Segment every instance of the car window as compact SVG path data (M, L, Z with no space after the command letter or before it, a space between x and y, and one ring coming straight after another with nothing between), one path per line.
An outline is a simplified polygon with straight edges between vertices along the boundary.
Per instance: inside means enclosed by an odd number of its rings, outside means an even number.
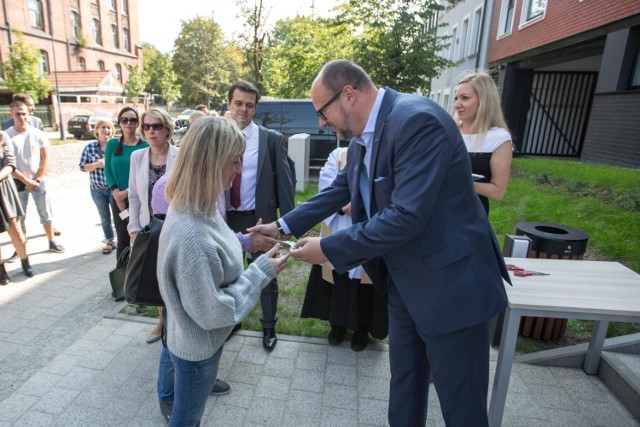
M254 115L254 121L259 124L270 129L274 129L280 132L280 128L281 102L259 102Z
M298 133L302 132L311 134L322 133L318 131L322 129L319 124L319 120L311 102L294 102L290 103L282 103L282 131L287 134ZM325 128L326 132L331 133L331 129Z
M78 123L86 123L88 120L88 116L74 116L70 121L70 122L75 124Z

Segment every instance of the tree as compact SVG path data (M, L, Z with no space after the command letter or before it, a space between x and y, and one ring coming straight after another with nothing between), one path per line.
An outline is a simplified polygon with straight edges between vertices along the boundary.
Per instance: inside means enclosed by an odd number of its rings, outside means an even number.
M438 55L449 41L437 37L437 13L445 7L440 0L381 0L374 2L363 0L352 0L342 6L338 20L350 24L354 30L354 34L358 34L355 49L355 61L365 69L377 85L383 86L387 85L404 92L414 92L418 90L426 93L430 88L430 80L438 75L438 70L449 64L448 60ZM454 0L447 3L454 5L460 0Z
M270 95L282 98L308 98L312 81L323 64L331 59L340 58L353 59L353 38L349 32L349 27L344 24L336 25L335 21L324 19L315 19L299 16L292 18L278 21L272 34L266 52L264 72L266 77L265 86Z
M5 84L9 90L14 93L26 93L32 96L35 102L40 99L48 97L52 89L46 78L46 73L40 71L41 54L34 45L27 43L21 33L15 32L17 38L16 43L10 47L9 58L3 65L3 71L5 78Z
M265 56L265 39L267 35L265 28L265 24L269 14L270 7L268 11L263 4L263 0L237 0L236 3L241 9L241 15L245 17L246 21L244 27L247 30L239 35L246 58L247 65L251 74L250 78L261 94L265 94L263 67L263 63Z
M180 89L177 83L177 76L173 69L173 62L170 54L164 54L151 45L144 42L143 46L144 74L148 77L148 81L144 89L148 93L160 95L166 103L170 103L180 96Z
M138 65L131 67L130 65L126 65L128 72L128 77L127 82L125 86L125 94L131 101L132 99L135 104L141 92L143 92L148 80L148 78L143 71L139 69Z
M227 89L230 85L234 74L238 74L239 70L232 70L235 63L229 56L228 47L224 44L220 27L212 18L198 17L182 23L182 29L175 43L173 59L173 64L182 93L182 101L193 104L202 103L209 105L223 103Z

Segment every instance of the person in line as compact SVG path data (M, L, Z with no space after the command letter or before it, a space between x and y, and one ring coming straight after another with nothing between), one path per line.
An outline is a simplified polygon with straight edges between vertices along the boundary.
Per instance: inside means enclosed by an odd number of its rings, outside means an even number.
M35 111L35 103L33 99L30 95L23 93L19 93L12 96L12 103L17 101L25 103L27 106L30 114L28 120L31 127L38 129L43 130L44 128L42 120L34 115ZM8 119L3 121L0 125L1 129L4 131L15 125L12 117Z
M324 65L311 86L311 99L319 117L319 125L332 127L340 139L350 139L347 166L326 189L275 222L249 229L275 237L279 234L300 236L318 222L350 202L353 226L322 238L302 238L289 253L294 259L312 263L329 260L339 274L362 264L375 285L388 292L390 369L391 373L388 418L390 426L424 426L427 418L428 378L432 371L445 423L449 426L488 426L487 403L489 372L489 320L507 306L507 298L503 280L510 281L498 243L473 186L470 162L460 132L451 116L434 102L422 96L400 93L388 87L377 89L363 68L349 61L336 59Z
M130 166L130 161L132 153L138 150L146 148L150 145L136 134L139 122L138 112L133 108L128 106L120 110L118 117L118 124L122 131L122 136L118 138L112 138L106 143L104 173L112 195L112 211L119 213L114 216L114 224L116 232L117 242L116 251L117 263L116 267L120 266L122 252L130 245L130 237L127 227L129 219L128 209L129 205L128 194Z
M311 317L329 321L331 328L327 338L330 345L337 345L342 342L347 329L353 331L350 347L356 352L364 350L369 342L369 334L376 339L385 339L388 333L387 294L376 292L370 279L360 266L343 273L336 272L329 261L322 264L314 264L311 269L300 317L306 318ZM318 191L321 191L332 183L339 171L345 167L348 141L340 141L342 146L335 149L329 156L319 175ZM347 204L323 221L321 234L322 238L352 225L351 212L351 205Z
M143 113L141 119L141 127L143 136L150 146L131 153L128 191L129 209L129 219L127 228L132 246L138 233L138 231L150 223L153 212L151 205L153 187L157 180L171 170L179 149L172 144L172 140L174 128L172 119L165 109L153 107ZM159 320L146 341L150 344L161 339L164 325L162 313L162 307L159 307Z
M207 105L203 104L198 104L195 108L195 110L203 113L203 115L209 115L209 109Z
M487 214L489 214L489 199L500 200L505 196L510 176L513 148L510 135L500 107L500 100L497 88L491 76L483 72L475 72L467 75L460 80L456 89L454 101L455 113L454 118L461 132L471 160L472 172L484 177L473 182L475 189Z
M30 114L27 104L18 100L11 103L11 114L15 125L7 130L7 135L11 138L16 159L16 168L13 172L13 177L20 181L19 196L24 214L20 220L23 233L26 238L26 231L25 218L30 194L34 201L49 244L49 250L54 252L61 253L65 251L64 247L54 240L54 228L52 222L51 200L47 191L47 175L49 163L49 151L50 143L44 132L39 129L31 127L28 119Z
M242 173L237 176L229 193L229 201L227 205L227 223L236 232L246 233L247 228L252 227L261 219L265 222L274 221L277 217L277 210L281 216L294 208L294 187L285 146L286 139L282 134L275 132L275 152L271 154L268 139L269 129L252 122L261 94L254 85L246 81L238 81L232 85L228 92L228 110L225 114L226 117L236 121L246 139L246 149L242 157ZM278 284L276 278L262 291L261 298L262 313L260 319L263 329L263 347L268 351L272 351L277 344L276 327L277 317ZM250 262L261 253L257 252L248 256Z
M23 215L22 207L14 181L11 176L16 167L13 145L8 135L4 132L0 130L0 232L8 232L14 247L21 260L21 264L23 271L27 277L33 277L35 273L31 266L27 255L25 239L20 228L17 223L17 218ZM0 285L7 285L10 281L0 252Z
M79 167L81 171L89 173L90 183L90 193L99 214L105 241L105 245L102 250L102 254L109 255L116 248L114 239L113 220L120 212L113 209L111 190L104 175L104 154L108 140L112 138L115 134L115 129L113 123L108 120L100 120L96 123L94 134L97 139L87 144L82 152Z
M165 191L166 198L170 205L160 238L158 254L158 278L160 291L166 305L167 317L167 345L170 359L174 367L174 402L159 401L162 414L169 417L169 426L198 426L207 400L215 382L224 343L234 325L241 321L257 303L261 290L285 267L288 254L275 259L279 244L259 257L244 271L242 250L237 238L221 216L217 205L221 193L231 187L234 176L241 171L241 157L245 147L243 135L234 123L221 118L207 117L197 120L185 137Z

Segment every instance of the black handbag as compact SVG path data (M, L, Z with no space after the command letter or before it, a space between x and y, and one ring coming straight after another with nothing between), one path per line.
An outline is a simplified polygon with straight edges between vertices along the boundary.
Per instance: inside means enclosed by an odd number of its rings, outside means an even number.
M156 269L159 238L164 221L164 215L152 216L150 223L138 232L131 250L131 254L128 265L125 284L125 295L128 303L146 306L163 306L164 303L160 294Z
M125 300L125 293L124 289L128 263L130 256L130 248L126 247L122 252L117 261L117 267L109 272L109 277L112 290L112 294L116 302Z

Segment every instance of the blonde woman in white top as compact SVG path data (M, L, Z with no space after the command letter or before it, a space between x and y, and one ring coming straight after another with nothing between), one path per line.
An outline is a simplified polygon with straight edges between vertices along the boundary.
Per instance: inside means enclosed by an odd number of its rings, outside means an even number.
M470 73L460 80L455 93L455 113L454 118L459 127L470 155L472 166L472 172L484 177L475 181L474 186L487 214L489 213L489 199L496 200L501 200L506 192L510 176L513 148L511 137L502 113L497 88L491 76L483 72Z

